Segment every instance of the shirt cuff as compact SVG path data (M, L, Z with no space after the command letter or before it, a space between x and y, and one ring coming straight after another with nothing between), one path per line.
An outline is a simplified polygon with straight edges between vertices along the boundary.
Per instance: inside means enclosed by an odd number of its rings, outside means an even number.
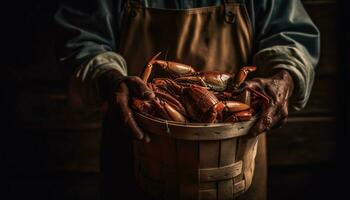
M254 57L254 63L258 68L257 72L258 76L268 76L276 70L281 69L287 70L293 78L294 82L294 90L290 101L290 105L292 109L297 110L304 108L309 98L313 84L314 80L314 67L312 64L309 56L305 49L301 46L292 45L294 46L275 46L261 50Z
M77 68L70 85L71 89L71 95L74 95L74 98L79 98L79 102L80 102L89 106L99 106L104 103L104 99L101 97L99 89L99 78L104 74L112 70L115 70L124 76L127 76L127 71L126 62L122 56L116 53L112 52L105 52L100 54L99 54L85 62Z

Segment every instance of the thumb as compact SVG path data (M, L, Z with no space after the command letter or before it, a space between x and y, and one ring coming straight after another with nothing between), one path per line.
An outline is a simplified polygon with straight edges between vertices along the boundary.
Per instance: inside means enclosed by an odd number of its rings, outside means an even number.
M129 89L137 96L144 100L150 100L154 98L155 96L154 92L149 88L143 80L139 77L133 76L135 77L131 77L125 81L129 84L128 85Z

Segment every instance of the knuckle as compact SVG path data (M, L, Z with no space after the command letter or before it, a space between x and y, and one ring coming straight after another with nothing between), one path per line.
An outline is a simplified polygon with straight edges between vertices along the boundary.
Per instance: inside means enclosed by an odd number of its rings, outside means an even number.
M142 81L138 82L139 87L143 90L149 90L146 84L147 83L145 83L141 80Z
M128 80L132 82L136 82L138 79L138 77L136 76L130 76L129 75Z
M266 131L269 130L270 130L271 127L273 123L273 120L271 116L267 115L265 116L264 117L262 121L262 124Z
M268 103L270 109L277 109L275 108L279 106L278 102L277 102L272 99L272 101L271 99Z
M144 83L140 77L136 76L134 76L134 81L140 83Z
M283 107L283 102L281 100L277 99L274 101L273 102L274 104L277 109L283 112L284 108L283 110L284 105Z

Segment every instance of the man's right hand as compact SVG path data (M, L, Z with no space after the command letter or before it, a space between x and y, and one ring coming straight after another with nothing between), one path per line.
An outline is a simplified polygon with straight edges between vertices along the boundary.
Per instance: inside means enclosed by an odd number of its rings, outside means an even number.
M144 134L137 124L133 116L133 112L129 106L129 100L133 97L137 97L145 100L149 100L155 97L154 92L148 88L146 84L143 82L141 78L134 76L129 76L124 79L119 85L118 89L115 93L115 105L121 110L124 122L129 127L132 132L134 137L139 140L147 142L151 141L148 135Z

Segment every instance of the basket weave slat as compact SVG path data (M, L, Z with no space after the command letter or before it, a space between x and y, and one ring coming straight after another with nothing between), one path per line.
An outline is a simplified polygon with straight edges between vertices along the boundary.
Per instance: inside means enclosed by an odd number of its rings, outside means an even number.
M202 182L219 181L233 178L242 173L242 161L240 161L226 166L214 168L201 168L200 171L200 181Z
M245 166L250 166L254 160L249 158L254 156L253 144L256 140L248 139L244 139L250 128L256 119L256 117L249 121L232 124L227 123L215 124L208 124L190 123L186 124L166 121L136 113L135 118L143 131L150 135L151 139L151 143L146 144L140 141L135 141L134 145L135 159L135 175L138 183L143 191L154 199L174 200L181 199L195 199L199 200L208 199L233 199L247 189L246 174L243 170Z
M238 139L234 138L232 139L224 140L220 141L221 145L220 152L221 157L220 158L220 167L226 166L236 161L236 154L231 152L236 152L237 144L237 140ZM223 180L218 182L218 199L233 199L233 189L234 183L233 179L228 179L230 180Z

